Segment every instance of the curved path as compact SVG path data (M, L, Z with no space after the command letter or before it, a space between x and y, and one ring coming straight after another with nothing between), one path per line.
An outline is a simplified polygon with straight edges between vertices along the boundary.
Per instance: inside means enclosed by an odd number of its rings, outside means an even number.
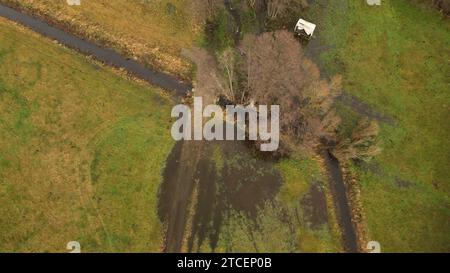
M133 75L161 88L171 91L176 95L182 96L192 89L192 84L181 81L174 76L149 69L139 62L124 57L111 49L103 48L93 43L80 38L48 24L41 20L25 13L0 4L0 16L25 26L44 36L55 40L68 47L76 50L84 54L89 55L106 64L115 67L124 69Z

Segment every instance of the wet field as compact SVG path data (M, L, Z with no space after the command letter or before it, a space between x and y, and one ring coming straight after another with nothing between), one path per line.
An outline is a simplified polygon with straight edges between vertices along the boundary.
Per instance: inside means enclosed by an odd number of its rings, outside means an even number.
M169 156L164 174L164 180L160 188L159 205L159 211L160 219L166 223L167 230L166 234L165 251L172 252L182 251L183 242L186 242L187 251L192 251L194 245L201 246L207 237L213 251L217 243L223 218L227 210L234 210L242 212L251 217L256 217L259 207L263 206L265 202L272 199L277 193L282 182L280 174L274 167L274 162L264 160L255 156L252 150L242 142L221 141L207 142L186 141L177 143Z

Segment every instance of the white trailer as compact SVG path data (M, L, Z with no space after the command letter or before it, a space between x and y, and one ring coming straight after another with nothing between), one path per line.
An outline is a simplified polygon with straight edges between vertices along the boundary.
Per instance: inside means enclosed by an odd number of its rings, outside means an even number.
M305 37L303 38L309 39L312 37L314 32L316 28L316 25L303 19L299 19L295 27L294 32L300 36Z

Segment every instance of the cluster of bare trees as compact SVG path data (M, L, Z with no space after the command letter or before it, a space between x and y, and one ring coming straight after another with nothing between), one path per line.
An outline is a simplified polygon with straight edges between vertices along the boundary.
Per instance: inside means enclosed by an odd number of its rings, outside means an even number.
M246 35L243 40L239 49L240 62L236 62L232 48L224 52L219 59L222 66L227 73L230 85L227 96L229 100L242 104L255 103L255 104L280 105L281 109L280 125L282 136L282 146L279 152L284 155L294 148L302 148L310 150L318 146L323 138L334 138L337 127L339 123L339 118L331 108L335 97L339 95L340 85L340 78L336 77L331 82L321 79L319 70L315 64L304 56L300 45L288 31L279 31L274 33L265 33L261 35ZM243 77L243 83L236 85L236 79L230 78L236 73L230 68L233 61L239 74Z
M281 143L277 153L282 156L287 155L294 150L312 151L324 144L331 149L334 155L342 160L370 158L378 152L377 143L378 125L373 121L362 120L355 129L351 137L343 139L339 137L338 130L341 121L339 116L333 109L333 104L340 91L341 77L335 77L330 80L322 79L318 68L312 61L305 57L301 46L289 31L278 31L259 35L247 34L241 42L239 48L228 48L218 53L217 59L226 81L226 86L218 82L227 101L243 105L253 104L280 105L281 112L280 121ZM265 11L268 19L274 19L282 15L293 4L306 6L308 1L300 0L243 0L238 4L260 11ZM223 2L215 0L192 0L191 4L202 16L205 21L214 17L219 10L224 8Z
M378 151L374 147L376 136L378 132L376 123L365 121L356 127L352 138L340 141L337 133L340 122L340 118L333 109L333 104L341 89L341 79L338 75L329 81L322 79L318 67L310 60L306 58L300 44L289 31L278 31L273 33L265 33L260 36L249 34L244 37L238 50L230 49L225 50L218 58L229 85L225 94L230 101L239 104L253 104L280 105L281 113L280 119L281 145L278 151L282 156L287 155L293 150L312 151L324 143L338 143L334 150L335 154L340 157L350 158L365 157L374 154Z
M265 33L259 36L251 35L244 37L240 48L245 70L241 73L245 73L247 99L258 104L278 104L281 108L280 126L282 134L284 154L295 147L311 149L316 148L321 139L333 137L339 123L339 118L331 109L334 99L339 95L340 85L340 78L336 77L330 82L321 79L319 69L314 63L304 56L301 46L288 31L278 31L274 33Z

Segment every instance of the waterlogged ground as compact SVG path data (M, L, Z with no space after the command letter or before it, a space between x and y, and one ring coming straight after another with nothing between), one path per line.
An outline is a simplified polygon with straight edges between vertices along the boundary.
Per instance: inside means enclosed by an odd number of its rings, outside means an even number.
M177 143L169 156L164 174L164 181L161 186L159 200L159 213L161 221L166 225L165 251L172 252L184 251L203 252L245 252L249 251L264 252L268 251L285 252L312 251L338 251L340 243L337 234L333 235L328 219L334 215L328 211L329 205L322 182L309 180L311 174L301 169L301 163L297 166L292 166L290 162L279 163L263 159L244 143L227 141L207 142L186 141ZM297 171L304 172L295 178ZM294 177L287 177L291 173ZM303 186L299 191L298 186ZM285 182L283 175L287 178Z

